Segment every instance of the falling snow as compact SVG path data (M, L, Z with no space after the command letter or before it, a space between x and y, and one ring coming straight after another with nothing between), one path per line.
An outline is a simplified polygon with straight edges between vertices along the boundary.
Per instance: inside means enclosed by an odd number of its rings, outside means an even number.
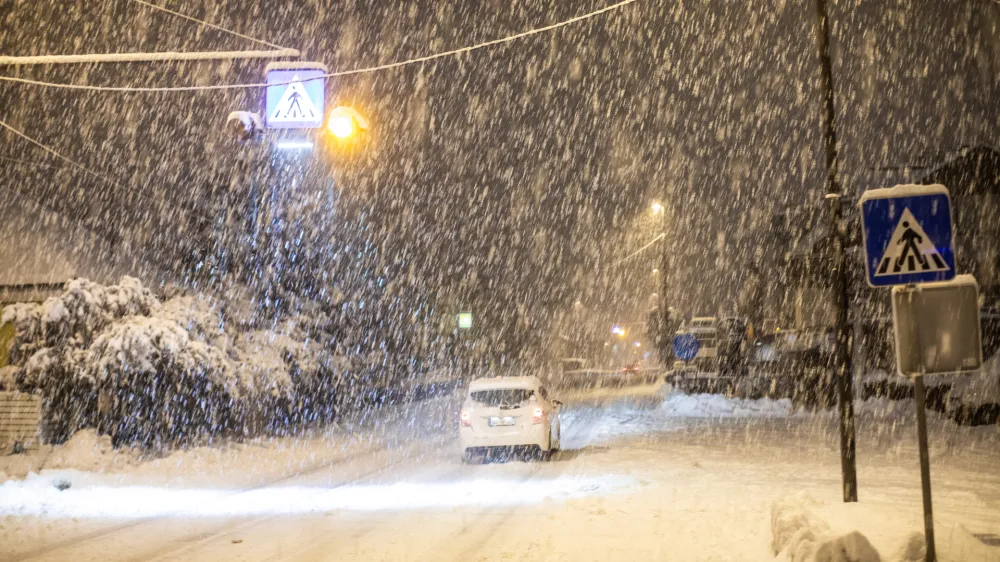
M984 360L981 369L923 376L939 561L1000 559L1000 130L1000 1L982 0L913 3L900 0L528 2L254 2L10 0L0 13L0 559L347 560L923 560L925 555L914 379L897 375L891 291L868 287L858 202L868 190L893 188L896 195L945 189L951 199L956 272L976 278ZM471 380L536 375L549 396L534 396L544 424L559 419L562 448L546 462L523 462L515 449L466 467L458 439ZM289 109L311 103L338 117L315 129L266 129L265 84L268 68L323 69L326 99L312 101L302 83L283 93ZM841 419L854 419L859 503L843 500ZM682 333L699 342L692 358L682 358L672 341ZM499 434L512 429L499 409L486 425ZM818 9L828 14L828 50L824 44ZM840 378L838 349L850 360ZM40 401L40 419L22 405Z

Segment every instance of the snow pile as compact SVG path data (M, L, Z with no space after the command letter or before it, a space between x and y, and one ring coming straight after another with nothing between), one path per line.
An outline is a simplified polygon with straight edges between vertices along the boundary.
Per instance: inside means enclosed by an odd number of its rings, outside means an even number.
M984 363L983 367L978 372L971 374L957 375L948 377L947 383L950 383L949 401L950 405L949 411L960 406L976 408L986 405L1000 404L1000 353Z
M18 371L16 367L10 366L0 367L0 391L5 391L14 390L16 387L16 381L15 377Z
M45 459L44 469L67 469L88 471L103 472L116 465L131 464L134 460L134 456L127 453L119 453L113 448L111 437L98 435L95 429L86 429L78 432L69 440L65 443L51 448Z
M772 538L770 546L773 554L781 557L789 562L881 562L882 559L869 540L860 532L854 531L838 536L832 536L830 526L811 511L810 507L814 507L816 503L803 494L775 501L771 509L771 526Z
M85 429L76 433L67 442L60 445L43 445L38 449L22 454L0 457L0 482L10 478L25 478L41 472L54 470L67 471L107 472L138 464L140 460L139 454L133 450L113 448L111 436L100 436L95 429ZM74 480L70 473L61 472L52 477L67 482Z
M786 398L777 400L766 398L755 400L749 399L731 398L716 394L699 394L691 395L680 393L672 393L667 395L661 407L666 414L681 417L785 417L793 413L793 406L791 400Z

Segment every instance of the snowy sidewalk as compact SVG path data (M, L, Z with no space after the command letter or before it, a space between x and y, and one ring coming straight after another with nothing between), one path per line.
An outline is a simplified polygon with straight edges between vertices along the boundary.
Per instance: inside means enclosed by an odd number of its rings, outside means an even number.
M208 486L227 488L258 486L306 470L376 450L404 448L412 443L440 438L442 427L454 427L461 401L459 393L429 400L371 409L371 415L341 422L326 429L306 431L302 436L259 438L244 442L222 441L217 445L177 450L162 458L149 458L129 449L113 449L107 436L97 436L93 430L82 430L62 446L46 446L27 454L0 457L0 494L3 481L30 477L52 482L65 481L77 485L96 483L120 485L149 485L183 487Z

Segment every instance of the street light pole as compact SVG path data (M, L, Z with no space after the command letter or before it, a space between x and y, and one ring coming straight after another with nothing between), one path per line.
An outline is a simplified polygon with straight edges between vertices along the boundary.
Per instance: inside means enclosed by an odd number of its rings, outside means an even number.
M840 439L844 502L858 502L856 466L856 449L853 404L853 374L850 351L850 332L848 324L848 304L844 232L841 227L841 189L837 178L838 166L837 140L835 126L834 92L829 43L829 20L826 7L826 0L816 0L816 31L821 69L824 104L823 118L826 159L826 200L828 207L830 238L832 245L832 303L836 312L833 373L838 387Z

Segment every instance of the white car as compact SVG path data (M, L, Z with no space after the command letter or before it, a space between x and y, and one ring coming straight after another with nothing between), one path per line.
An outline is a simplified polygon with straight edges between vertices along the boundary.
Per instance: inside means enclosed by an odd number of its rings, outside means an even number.
M503 456L532 457L546 459L560 447L559 401L551 399L538 377L504 377L477 379L469 385L468 393L460 414L460 440L463 451L463 461L468 462L475 458L499 453Z

